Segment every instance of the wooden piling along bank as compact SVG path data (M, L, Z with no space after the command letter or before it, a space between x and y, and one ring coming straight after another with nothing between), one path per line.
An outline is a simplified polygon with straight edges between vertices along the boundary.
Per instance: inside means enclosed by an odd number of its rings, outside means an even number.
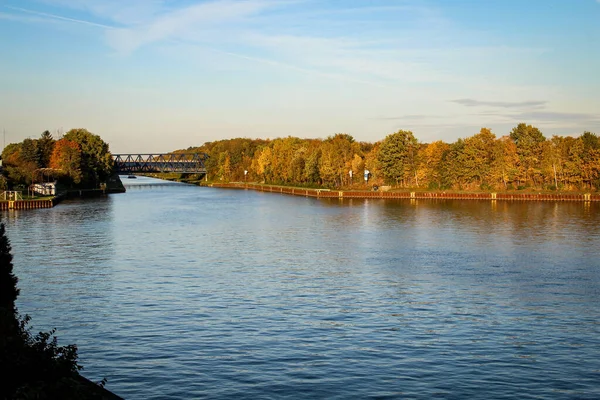
M384 199L448 199L471 200L538 201L577 201L581 202L592 201L600 201L600 194L541 194L519 193L512 194L506 193L478 193L412 192L368 191L342 191L323 189L309 189L255 184L233 183L225 184L213 184L212 187L246 189L268 192L310 197L325 198L346 198L367 199L371 198Z

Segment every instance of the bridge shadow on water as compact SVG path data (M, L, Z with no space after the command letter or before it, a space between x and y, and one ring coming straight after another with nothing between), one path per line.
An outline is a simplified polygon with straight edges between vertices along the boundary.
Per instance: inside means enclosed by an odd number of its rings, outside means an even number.
M126 176L120 176L121 180L123 184L127 190L134 189L140 189L156 187L165 187L188 186L189 184L184 183L158 179L157 178L139 177L135 177L138 179L130 179Z

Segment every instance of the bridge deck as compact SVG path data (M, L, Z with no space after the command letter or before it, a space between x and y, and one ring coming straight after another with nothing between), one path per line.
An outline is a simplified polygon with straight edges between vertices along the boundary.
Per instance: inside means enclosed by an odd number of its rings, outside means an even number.
M114 164L114 171L122 174L145 173L173 173L196 174L206 174L205 162L208 158L208 155L204 153L176 153L172 154L113 154Z

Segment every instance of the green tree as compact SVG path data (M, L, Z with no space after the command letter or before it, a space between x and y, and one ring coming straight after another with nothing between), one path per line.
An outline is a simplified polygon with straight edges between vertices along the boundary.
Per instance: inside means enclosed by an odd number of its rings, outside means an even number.
M113 161L112 156L109 151L109 146L99 136L89 132L85 129L72 129L64 135L64 139L77 143L80 147L81 151L81 162L82 182L89 185L92 184L96 185L104 181L112 174L113 166Z
M304 171L304 175L306 182L314 184L316 183L320 183L321 179L319 166L321 163L321 149L315 146L309 154L306 161Z
M491 177L490 175L491 167L494 161L494 143L496 138L489 128L481 128L479 133L471 137L465 139L462 160L463 168L465 168L468 182L478 184L480 187L489 183Z
M542 152L542 144L545 140L545 138L539 129L530 125L521 122L517 127L513 128L509 136L513 140L517 147L517 153L519 157L520 171L526 183L529 179L535 186L536 182L536 178L540 173L540 164Z
M456 188L461 190L465 188L469 180L470 172L464 162L465 154L465 139L459 138L456 142L452 143L447 151L443 153L442 164L442 188Z
M33 183L37 175L38 166L37 161L36 145L34 141L30 139L26 139L22 143L12 143L6 146L2 153L3 165L9 180L14 185L27 185Z
M47 130L42 133L40 138L37 142L37 146L41 168L42 167L46 168L49 167L50 161L52 154L55 141L53 138L51 133Z
M34 164L36 169L41 166L40 158L37 141L32 139L24 139L21 145L21 158L23 162Z
M591 189L593 188L600 189L600 139L596 134L586 131L580 136L583 143L583 152L582 156L583 162L583 166L582 170L583 178L587 186Z
M377 157L384 177L389 181L393 181L398 185L401 181L404 187L411 178L416 176L417 168L417 155L419 148L418 142L411 131L401 130L393 134L387 136L383 141L379 149Z
M307 149L304 145L295 151L291 163L291 174L290 178L292 183L304 183L305 179L304 172L306 164L306 155Z

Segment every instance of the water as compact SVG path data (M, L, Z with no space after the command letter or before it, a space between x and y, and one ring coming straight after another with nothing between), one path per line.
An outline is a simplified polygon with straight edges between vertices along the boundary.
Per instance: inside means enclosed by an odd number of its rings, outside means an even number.
M52 209L5 212L2 216L12 243L21 294L18 301L20 312L30 314L36 330L56 328L61 344L77 343L84 375L97 382L106 376L109 389L128 399L332 398L565 399L600 399L600 204L452 201L323 200L247 191L204 188L140 178L126 181L128 193L103 198L66 201Z

